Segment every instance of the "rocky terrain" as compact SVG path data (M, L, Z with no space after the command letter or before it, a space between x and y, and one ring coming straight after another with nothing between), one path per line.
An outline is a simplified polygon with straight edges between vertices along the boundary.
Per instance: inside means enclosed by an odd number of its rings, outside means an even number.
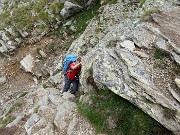
M0 94L0 126L1 124L0 134L13 134L17 135L22 134L31 134L42 135L47 134L90 135L97 134L93 125L90 124L87 119L78 112L77 101L91 103L85 95L95 89L107 88L132 103L175 134L180 134L180 47L179 45L180 41L180 14L179 1L156 0L138 1L113 1L109 3L105 0L100 0L100 7L95 17L88 21L88 25L84 31L77 33L82 27L78 21L83 18L72 18L79 13L93 9L97 1L90 0L86 1L81 0L77 2L67 1L50 1L49 2L43 1L29 1L25 2L11 1L7 4L1 4L2 8L5 12L0 16L2 20L0 28ZM63 78L62 67L64 59L64 54L73 53L78 56L82 56L83 62L83 67L80 80L81 84L80 92L82 97L78 98L68 92L60 95L63 85ZM29 18L36 18L33 24ZM25 14L24 10L28 10L30 14ZM19 20L23 19L25 23ZM17 13L24 13L24 15Z

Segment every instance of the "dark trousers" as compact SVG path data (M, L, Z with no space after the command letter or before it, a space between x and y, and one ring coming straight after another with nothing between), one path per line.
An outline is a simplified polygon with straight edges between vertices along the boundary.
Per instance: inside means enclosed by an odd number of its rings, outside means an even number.
M74 80L70 80L66 75L65 78L65 84L63 90L63 92L67 92L71 85L72 82L72 88L70 93L73 94L77 93L75 92L78 91L79 85L79 78L78 78Z

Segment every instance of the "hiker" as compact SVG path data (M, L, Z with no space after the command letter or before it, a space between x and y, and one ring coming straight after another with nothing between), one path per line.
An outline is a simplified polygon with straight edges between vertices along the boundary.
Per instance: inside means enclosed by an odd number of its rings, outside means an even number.
M62 93L67 92L70 87L70 86L72 82L73 87L72 85L72 89L70 93L73 94L74 94L78 91L79 85L79 77L81 70L81 57L80 57L75 61L73 62L68 65L67 70L65 73L65 82L64 87Z

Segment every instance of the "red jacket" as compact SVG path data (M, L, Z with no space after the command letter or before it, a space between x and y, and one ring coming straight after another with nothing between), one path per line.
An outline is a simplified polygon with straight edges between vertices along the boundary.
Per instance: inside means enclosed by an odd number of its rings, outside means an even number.
M81 66L80 66L73 70L72 69L71 67L75 65L75 62L74 62L70 64L67 71L70 71L66 73L66 74L70 80L75 80L76 79L76 75L77 76L80 74L81 70Z

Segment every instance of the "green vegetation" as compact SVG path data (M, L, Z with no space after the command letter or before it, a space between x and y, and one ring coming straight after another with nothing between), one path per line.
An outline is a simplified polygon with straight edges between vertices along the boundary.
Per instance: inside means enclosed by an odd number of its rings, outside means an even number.
M97 133L105 133L109 135L145 135L166 134L170 134L170 132L157 122L138 108L126 100L115 94L109 90L107 89L102 89L98 91L94 91L89 95L91 96L92 104L90 105L79 103L78 106L79 112L83 115L88 118L88 119L96 128ZM108 118L110 118L113 122L114 128L109 128L110 124L108 124Z
M97 2L95 6L93 6L93 8L87 11L84 11L80 13L75 15L72 19L75 20L76 24L76 28L77 30L75 34L76 35L81 34L85 29L88 24L88 21L94 17L96 15L97 15L98 10L100 6L100 0L97 0Z
M21 106L23 104L17 101L13 104L12 105L9 109L6 114L6 116L10 114L12 111L13 113L14 108L15 110L16 108Z
M167 65L165 61L166 60L160 60L162 59L155 61L155 62L153 66L155 68L157 68L162 69L166 67Z
M104 0L103 6L104 5L108 4L112 5L110 4L116 4L118 0Z
M159 13L160 11L156 8L152 8L148 9L145 11L144 12L141 16L140 19L144 21L147 21L150 17L151 15L155 13Z
M144 4L146 1L147 0L141 0L138 7L141 8L142 8Z
M54 4L53 4L49 7L50 11L54 14L59 14L64 5L62 4L64 3L56 3Z
M14 6L13 6L11 10L12 11L7 11L1 14L0 13L0 18L2 22L0 28L2 29L8 26L15 26L17 30L18 29L21 29L27 31L32 31L34 27L38 27L34 25L38 22L44 21L43 22L47 25L48 25L54 22L55 22L55 17L50 17L48 14L46 4L47 6L48 2L47 0L41 0L35 3L30 3L30 4L25 6L19 7L18 8ZM52 13L57 14L58 14L61 9L62 9L63 5L64 4L58 3L54 3L56 4L51 5L48 7ZM10 16L10 12L13 14L11 15ZM41 25L43 25L42 23ZM45 27L44 25L43 27Z
M16 119L16 117L9 115L9 116L5 118L5 119L0 122L0 124L3 126L1 127L5 127L14 120Z
M33 2L29 0L28 0L24 2L29 2L29 4L21 6L17 6L20 1L16 1L17 3L11 6L8 5L8 1L6 4L7 4L4 8L4 12L0 14L0 19L1 21L0 26L0 30L2 30L10 26L13 30L13 31L16 35L7 34L7 35L12 41L16 38L20 38L22 42L17 45L19 47L26 44L26 39L23 40L23 37L19 34L18 30L26 31L26 32L30 33L28 37L31 36L31 32L33 32L33 34L40 34L45 31L46 32L48 32L47 36L52 35L56 35L61 38L64 39L64 35L62 34L66 33L68 38L68 42L64 44L66 45L60 46L65 49L69 49L69 47L73 41L74 37L77 38L77 36L83 32L88 24L88 21L94 17L97 13L100 6L100 0L97 0L96 4L89 10L85 10L80 13L75 15L67 20L65 20L60 16L60 12L63 7L63 3L52 3L52 1L48 0L40 0L36 2ZM72 28L66 28L62 27L62 24L66 24L65 23L70 20L71 20L77 31L76 32L72 30L70 29ZM49 52L52 53L56 52L57 48L53 46L49 47ZM72 1L76 3L79 1Z
M28 92L24 92L20 94L22 95L19 96L19 98L23 97L28 94Z
M162 59L166 57L167 56L168 56L166 53L156 49L153 53L154 58L157 59Z

